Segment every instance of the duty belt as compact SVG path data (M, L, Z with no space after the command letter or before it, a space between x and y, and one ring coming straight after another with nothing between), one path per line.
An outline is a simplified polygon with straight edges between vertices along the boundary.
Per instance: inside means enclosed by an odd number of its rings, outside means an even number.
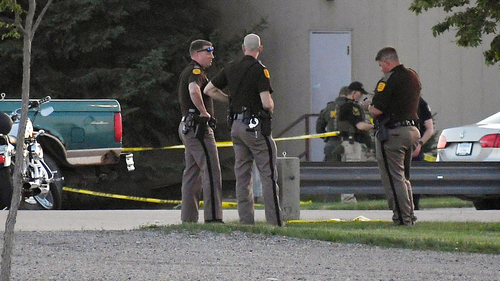
M392 129L399 127L412 126L416 126L416 121L412 120L405 120L401 121L387 124L387 126L385 127Z

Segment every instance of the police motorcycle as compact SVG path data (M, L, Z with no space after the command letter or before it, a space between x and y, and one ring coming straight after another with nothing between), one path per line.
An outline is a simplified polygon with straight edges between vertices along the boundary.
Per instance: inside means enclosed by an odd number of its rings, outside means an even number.
M56 171L53 172L45 160L42 147L37 139L45 134L45 130L34 130L33 123L28 117L25 133L24 148L23 150L24 160L21 164L21 177L22 185L20 209L35 209L39 210L52 209L60 209L62 192L59 186L56 182L55 175ZM21 117L21 108L18 108L8 115L0 111L0 199L1 209L8 208L12 197L13 186L12 181L12 174L14 170L14 164L19 164L14 160L16 153L15 151ZM53 107L47 107L40 109L42 104L47 103L51 100L50 95L40 100L29 102L28 110L34 110L33 121L39 114L43 116L48 116L54 111ZM0 98L4 99L5 95L3 92Z

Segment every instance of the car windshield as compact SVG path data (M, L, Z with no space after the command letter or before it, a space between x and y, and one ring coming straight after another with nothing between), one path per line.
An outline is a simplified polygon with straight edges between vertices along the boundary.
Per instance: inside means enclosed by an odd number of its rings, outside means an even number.
M481 121L478 122L478 124L491 124L500 123L500 112L499 112L495 114L486 118Z

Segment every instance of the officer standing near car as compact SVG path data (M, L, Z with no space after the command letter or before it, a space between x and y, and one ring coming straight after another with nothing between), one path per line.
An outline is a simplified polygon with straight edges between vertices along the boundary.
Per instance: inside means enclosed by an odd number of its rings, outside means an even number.
M212 98L202 93L208 81L205 71L212 63L214 49L211 43L205 40L194 40L190 46L191 61L180 74L178 89L181 109L183 117L179 126L179 135L185 147L185 166L182 182L181 222L198 222L199 215L198 210L200 199L203 193L204 205L204 223L222 223L222 196L221 173L217 149L213 129L215 123Z
M377 53L376 60L385 76L378 83L369 110L376 119L377 128L376 139L377 160L389 206L393 211L392 221L396 225L414 225L416 221L412 197L412 190L410 182L410 170L412 154L417 144L420 134L416 126L418 117L417 110L420 97L420 82L418 77L415 73L401 64L396 51L393 47L385 47Z
M274 102L271 96L272 90L269 70L257 59L262 50L260 38L257 34L248 34L244 39L242 49L245 55L241 60L231 63L208 84L204 92L213 97L225 97L221 90L228 86L230 100L229 105L229 119L231 123L231 134L235 156L236 193L239 217L242 224L254 224L254 200L251 182L253 161L255 160L261 179L266 220L268 224L282 226L282 218L278 195L277 174L276 162L277 158L276 145L271 135L271 118L274 107Z

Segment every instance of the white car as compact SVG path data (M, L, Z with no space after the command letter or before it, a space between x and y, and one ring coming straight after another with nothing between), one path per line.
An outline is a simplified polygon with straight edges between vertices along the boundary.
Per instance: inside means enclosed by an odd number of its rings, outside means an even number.
M500 161L500 112L489 117L472 125L451 128L443 130L440 136L437 147L438 152L436 161L473 161L477 162L486 161Z
M474 124L465 126L449 128L442 131L437 146L437 156L436 161L452 161L457 162L464 161L472 162L495 161L500 162L500 112L499 112ZM492 209L500 209L500 195L480 195L478 196L461 196L462 199L472 200L477 210Z

